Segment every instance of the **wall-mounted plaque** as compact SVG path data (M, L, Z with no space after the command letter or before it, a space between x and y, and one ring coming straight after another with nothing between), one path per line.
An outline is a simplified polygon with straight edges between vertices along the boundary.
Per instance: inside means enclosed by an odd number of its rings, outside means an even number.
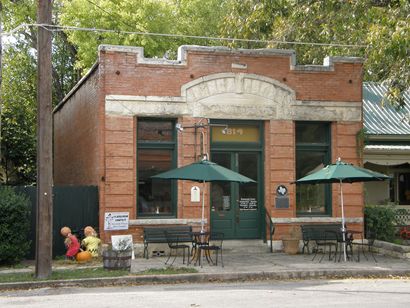
M279 185L276 190L277 195L280 196L286 196L288 192L288 191L287 187L283 185Z
M241 198L239 201L239 209L242 210L256 210L258 205L257 202L256 198Z
M288 209L289 207L289 198L287 197L276 197L275 200L275 208L282 209Z
M286 186L284 185L279 185L276 189L276 193L277 195L275 199L275 208L282 209L288 209L289 207L289 203L288 190Z

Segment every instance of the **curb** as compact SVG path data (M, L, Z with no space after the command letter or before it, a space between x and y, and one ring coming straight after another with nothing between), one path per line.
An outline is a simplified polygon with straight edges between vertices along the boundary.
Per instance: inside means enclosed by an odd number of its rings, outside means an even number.
M209 274L205 273L166 275L161 275L155 276L151 275L129 276L102 278L74 279L66 280L33 281L27 282L0 283L0 291L11 290L18 290L42 288L77 287L96 287L119 286L133 285L156 284L191 283L224 282L250 281L259 280L279 280L302 279L325 279L374 278L410 277L410 269L400 270L379 270L365 269L361 270L353 269L347 269L345 270L336 270L302 271L298 270L292 271L287 270L266 272L216 273Z

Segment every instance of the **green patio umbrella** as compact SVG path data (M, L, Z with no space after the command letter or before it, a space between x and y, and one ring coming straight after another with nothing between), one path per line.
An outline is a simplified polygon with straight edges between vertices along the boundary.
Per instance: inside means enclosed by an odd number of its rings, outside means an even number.
M186 166L174 169L153 176L150 178L157 179L182 180L188 180L195 181L203 183L202 196L202 209L201 232L205 231L204 230L204 188L205 182L226 181L230 182L247 183L255 182L254 180L217 164L206 159L201 160Z
M341 230L343 235L344 249L344 261L346 261L345 224L344 209L343 196L342 183L364 182L375 181L381 181L389 179L391 178L386 175L363 168L355 166L349 163L343 162L339 157L335 164L330 164L325 167L294 182L294 183L299 184L335 183L340 183L340 198L342 218L342 226Z

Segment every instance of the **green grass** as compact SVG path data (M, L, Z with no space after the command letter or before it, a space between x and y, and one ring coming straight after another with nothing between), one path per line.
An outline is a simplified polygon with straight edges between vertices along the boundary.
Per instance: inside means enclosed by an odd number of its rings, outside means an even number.
M199 271L193 268L188 268L184 267L178 268L171 267L167 267L165 268L157 269L155 268L149 269L145 271L138 273L138 275L159 275L178 274L192 273L196 273Z
M49 278L45 279L35 279L33 272L27 273L0 273L0 283L21 282L33 281L54 280L62 280L73 279L92 278L113 277L126 276L133 275L126 270L106 270L101 267L96 268L89 268L62 270L54 270ZM156 269L149 269L143 272L134 275L164 275L173 274L195 273L199 272L195 269L191 268L180 268L166 267L168 268Z
M5 269L11 269L9 268L16 269L20 269L27 268L28 266L28 265L21 263L16 263L18 264L6 265L2 265L0 266L0 270Z
M54 270L49 278L45 279L36 279L33 273L10 273L0 274L0 283L15 282L33 281L48 280L62 280L71 279L92 278L109 277L113 277L124 276L129 275L129 271L123 270L109 271L102 268L85 268L81 269L59 270Z

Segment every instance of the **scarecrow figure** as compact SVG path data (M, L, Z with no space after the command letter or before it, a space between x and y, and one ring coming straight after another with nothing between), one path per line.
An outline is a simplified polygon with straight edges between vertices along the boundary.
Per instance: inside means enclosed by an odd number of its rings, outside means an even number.
M71 229L66 226L60 229L60 231L61 235L65 237L64 243L67 249L65 256L66 256L66 259L75 260L75 257L77 253L78 253L80 249L80 245L78 240L76 236L71 233Z
M83 239L81 243L82 247L84 247L86 251L90 252L93 257L98 257L100 252L101 240L97 237L97 233L96 232L91 226L88 226L84 228L84 233L86 237Z

